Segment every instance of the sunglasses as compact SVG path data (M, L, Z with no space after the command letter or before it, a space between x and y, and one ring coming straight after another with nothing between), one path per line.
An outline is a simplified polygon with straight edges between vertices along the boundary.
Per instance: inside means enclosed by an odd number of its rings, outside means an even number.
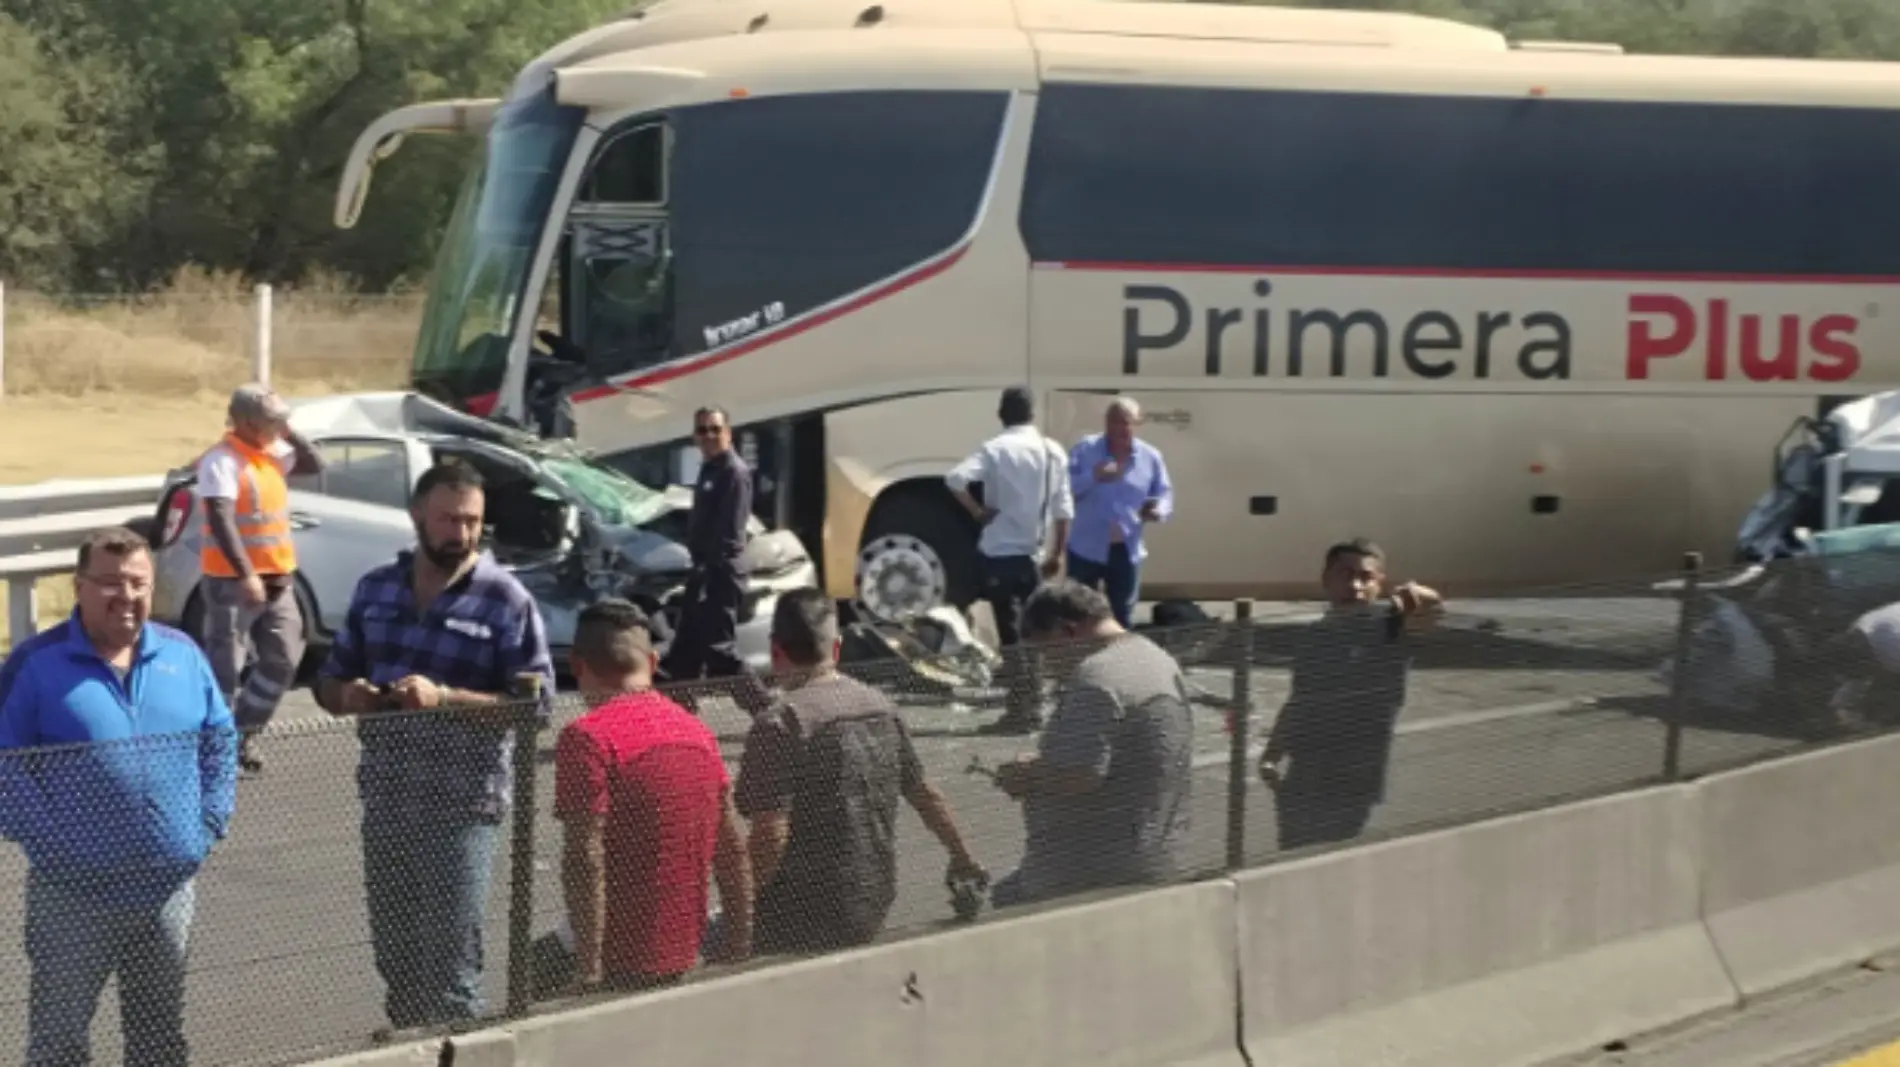
M698 436L715 436L721 432L725 427L717 424L698 424L693 427L693 433Z

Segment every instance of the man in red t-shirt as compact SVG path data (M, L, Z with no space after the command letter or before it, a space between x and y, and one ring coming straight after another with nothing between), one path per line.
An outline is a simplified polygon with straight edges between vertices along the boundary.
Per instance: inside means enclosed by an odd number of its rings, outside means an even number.
M584 990L604 983L620 989L672 984L696 962L707 921L709 870L715 876L726 918L710 958L727 962L750 955L752 880L743 827L732 800L729 779L713 734L700 720L651 688L656 661L646 615L624 600L606 600L586 608L577 620L571 669L591 711L562 729L557 742L556 815L565 828L562 882L574 940L575 985Z

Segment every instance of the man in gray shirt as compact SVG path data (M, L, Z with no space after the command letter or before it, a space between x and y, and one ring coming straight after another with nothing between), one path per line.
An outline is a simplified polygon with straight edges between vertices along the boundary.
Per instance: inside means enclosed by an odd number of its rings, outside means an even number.
M1024 604L1019 625L1026 641L1067 644L1050 650L1050 660L1076 664L1042 736L1038 752L998 768L996 785L1023 805L1027 837L1022 867L995 885L991 902L999 908L1119 885L1166 883L1181 876L1180 852L1189 831L1193 710L1180 665L1157 644L1116 624L1108 600L1094 590L1066 578L1040 587Z

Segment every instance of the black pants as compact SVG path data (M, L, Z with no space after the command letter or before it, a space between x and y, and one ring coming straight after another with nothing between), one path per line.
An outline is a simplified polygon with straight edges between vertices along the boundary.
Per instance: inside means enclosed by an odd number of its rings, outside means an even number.
M1372 799L1361 796L1328 796L1324 794L1289 794L1284 792L1276 796L1277 845L1280 850L1290 850L1314 845L1343 843L1355 839L1365 830L1374 806Z
M1344 843L1364 833L1374 809L1383 800L1383 752L1372 755L1357 753L1343 759L1330 752L1323 756L1309 753L1303 762L1299 750L1290 753L1293 767L1275 795L1276 818L1280 851L1316 845Z
M1023 604L1041 583L1040 571L1033 558L1026 556L982 558L981 594L993 613L1003 660L1000 682L1006 687L1006 719L1036 721L1040 719L1041 694L1039 657L1022 647L1017 621Z
M698 697L715 693L729 697L753 714L769 704L770 699L762 681L746 667L738 652L736 633L742 590L738 573L728 569L709 569L694 572L685 590L677 630L660 666L661 682L679 686L673 696L689 706L696 705ZM698 686L689 684L701 680L717 680L717 684Z
M674 639L661 668L671 681L680 681L736 675L744 668L736 648L736 631L742 591L738 575L729 569L709 569L694 571L688 581L682 600L682 609Z

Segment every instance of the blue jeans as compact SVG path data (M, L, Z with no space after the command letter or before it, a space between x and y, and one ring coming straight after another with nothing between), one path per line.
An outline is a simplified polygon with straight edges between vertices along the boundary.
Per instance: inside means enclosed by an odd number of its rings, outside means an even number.
M1070 551L1067 556L1067 577L1092 588L1102 586L1117 622L1125 628L1132 627L1131 619L1139 598L1140 563L1133 560L1125 544L1111 544L1106 563L1087 560Z
M30 966L28 1067L83 1067L91 1063L90 1029L105 982L117 973L126 1063L147 1067L187 1067L188 1056L183 1020L187 944L195 907L195 884L188 879L158 904L131 908L99 905L83 886L59 883L37 872L29 872L25 889L25 942Z
M374 962L386 986L385 1012L393 1028L408 1029L479 1017L483 1012L483 927L495 853L502 833L499 823L469 813L418 811L405 805L366 806L362 825L366 898Z

